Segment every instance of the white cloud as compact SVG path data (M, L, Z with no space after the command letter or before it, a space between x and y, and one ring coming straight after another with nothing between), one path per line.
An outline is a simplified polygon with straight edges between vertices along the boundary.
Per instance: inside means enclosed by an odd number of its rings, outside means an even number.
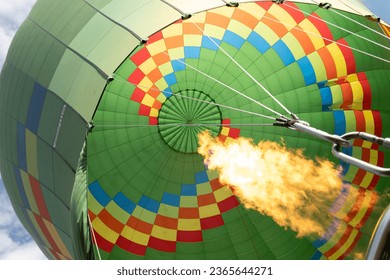
M7 260L45 260L46 258L40 250L33 241L31 241L21 245L12 247L12 250L10 250L1 255L0 254L0 259Z
M4 188L2 180L0 179L0 253L0 259L20 260L21 259L25 260L36 259L47 259L40 250L23 226L19 221L14 212Z
M9 46L16 31L20 25L24 20L26 18L32 7L35 4L36 0L11 0L13 1L5 0L0 0L0 70L4 63L5 59Z

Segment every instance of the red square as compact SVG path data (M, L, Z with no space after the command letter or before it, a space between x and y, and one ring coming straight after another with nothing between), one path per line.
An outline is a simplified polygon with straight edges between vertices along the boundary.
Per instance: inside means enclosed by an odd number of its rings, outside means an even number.
M190 208L181 207L180 209L179 207L179 218L190 219L195 219L199 218L199 209L194 207Z
M325 45L327 45L333 42L333 40L334 40L331 32L328 26L316 13L312 13L310 17L308 17L308 19L317 29L320 33L322 37L324 40Z
M224 222L221 215L217 215L215 216L204 218L201 219L201 226L202 230L215 228L220 226L224 225Z
M227 137L228 136L223 135L219 135L218 138L219 141L223 143L226 141Z
M303 21L306 17L299 9L294 3L285 3L284 5L280 5L280 7L282 7L284 9L293 17L297 24L298 24Z
M225 186L221 184L219 180L219 178L217 178L212 180L211 179L210 184L211 185L213 192L214 192L219 189Z
M222 122L223 126L228 127L229 127L231 122L230 119L223 119Z
M178 231L177 236L177 240L180 242L199 242L203 241L202 234L202 232L200 231Z
M148 245L150 247L157 250L167 252L175 252L176 250L176 243L177 242L164 240L151 236L150 237Z
M234 139L238 138L240 134L240 129L235 128L231 128L229 131L229 135L228 136Z
M151 108L148 106L141 104L140 108L138 113L140 114L138 115L149 116L150 114Z
M148 42L147 40L147 44L151 44L162 39L163 39L163 35L161 31L158 32L149 37Z
M157 225L164 228L175 229L177 229L178 224L178 220L177 218L173 218L165 216L164 216L157 214L155 221L155 225Z
M104 208L98 215L99 219L112 230L118 233L121 233L125 225L120 222L116 219Z
M145 74L138 68L136 68L133 73L129 76L128 81L133 84L136 85L138 85L141 80L145 77Z
M124 250L132 253L138 255L143 256L147 253L146 252L147 247L136 243L131 241L127 239L120 235L116 243L117 246Z
M150 57L150 54L147 48L144 47L136 53L130 58L137 66L141 64Z
M227 212L228 211L236 207L240 204L239 202L235 196L232 196L218 203L218 206L221 213Z
M151 235L150 234L152 230L153 226L153 225L143 221L133 216L131 216L128 221L127 224L129 227L145 234Z
M130 99L137 102L141 103L146 93L142 90L137 87L134 91Z
M197 198L198 202L198 206L204 206L216 203L216 201L215 197L213 193L207 193L209 194L199 195Z
M110 253L112 250L114 246L114 244L108 241L101 236L95 231L94 230L94 235L96 240L96 244L98 247L106 252Z
M150 117L149 120L149 124L152 125L158 125L158 118L156 117Z

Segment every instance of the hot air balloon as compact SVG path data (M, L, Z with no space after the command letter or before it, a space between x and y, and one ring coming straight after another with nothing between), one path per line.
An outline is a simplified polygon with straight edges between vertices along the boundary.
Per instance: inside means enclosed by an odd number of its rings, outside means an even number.
M390 82L390 28L357 0L329 1L322 3L312 0L289 1L157 0L124 1L120 0L38 0L13 40L0 77L0 165L2 177L18 217L47 257L51 259L351 259L363 256L381 212L390 202L388 192L389 179L340 161L332 155L331 145L306 133L274 125L276 120L305 121L315 128L335 136L355 131L381 136L390 136L389 94ZM244 208L231 189L220 183L218 172L209 170L197 150L197 134L207 129L222 142L244 137L285 143L287 147L303 149L308 158L326 158L343 167L343 180L359 192L352 205L342 203L349 190L344 188L333 208L334 220L322 237L297 237L295 232L277 225L272 219L255 211ZM390 153L378 144L356 139L351 147L340 148L343 153L381 167L389 165Z

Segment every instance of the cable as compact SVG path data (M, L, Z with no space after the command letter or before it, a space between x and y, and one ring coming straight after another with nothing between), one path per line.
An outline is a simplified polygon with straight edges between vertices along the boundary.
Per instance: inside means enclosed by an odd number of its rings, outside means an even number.
M129 128L136 127L134 128L145 127L220 127L224 126L227 127L232 126L251 127L270 126L274 126L274 124L272 123L248 123L238 124L230 125L232 124L210 123L189 124L185 123L172 123L170 124L122 124L124 125L118 124L103 124L95 125L96 128Z
M218 44L209 36L204 33L204 29L203 31L194 21L191 22L201 31L203 35L207 36L213 43L219 49L232 61L249 77L259 86L280 106L290 115L292 114L284 105L271 94L269 90L268 90L258 81L243 67L230 55Z
M352 35L360 38L374 44L379 46L387 50L390 50L390 47L385 46L381 44L370 39L366 38L363 36L348 30L338 25L325 20L319 17L315 17L315 18L327 24L335 27ZM309 17L314 17L314 15L299 9L292 6L288 6L292 9L301 12ZM368 28L362 24L359 25L363 25L361 26ZM336 12L337 13L341 15L343 14ZM379 34L384 35L382 34L378 32ZM358 23L357 21L354 22Z
M223 86L234 92L247 99L253 102L275 114L278 116L283 117L283 115L276 111L266 106L254 99L244 94L228 85L227 85L215 78L192 66L186 63L180 59L176 58L168 53L159 49L152 44L147 45L152 46L161 53L165 54L173 60L174 60L197 72Z
M388 60L372 54L358 49L350 46L325 37L319 35L312 32L307 31L297 27L291 24L281 22L280 20L276 20L272 18L265 16L262 17L265 18L271 21L282 24L286 26L292 27L292 28L305 33L316 37L321 38L325 41L331 42L343 47L356 51L371 57L382 61L390 64L390 60Z

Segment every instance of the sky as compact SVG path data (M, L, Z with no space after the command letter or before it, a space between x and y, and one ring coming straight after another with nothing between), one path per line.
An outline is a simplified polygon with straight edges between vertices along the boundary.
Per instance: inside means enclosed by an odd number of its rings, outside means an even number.
M21 259L25 260L40 259L46 259L46 258L25 230L15 215L7 195L0 174L0 260L16 260ZM0 0L0 71L4 63L8 48L16 31L28 14L36 0ZM390 24L390 0L362 0L365 5L378 16Z

